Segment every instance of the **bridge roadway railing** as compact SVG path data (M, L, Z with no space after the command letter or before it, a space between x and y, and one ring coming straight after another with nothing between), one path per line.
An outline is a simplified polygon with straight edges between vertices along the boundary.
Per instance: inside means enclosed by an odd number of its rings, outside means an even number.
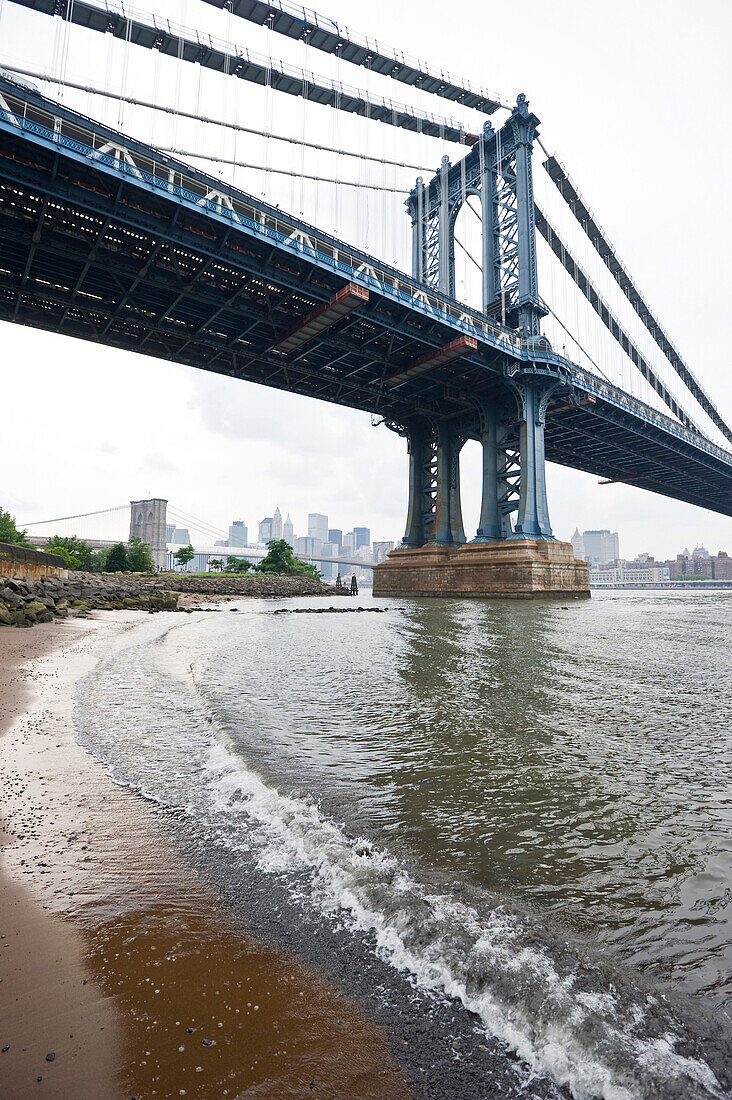
M92 120L55 104L44 107L14 92L4 91L10 112L5 112L0 101L0 128L10 131L18 129L97 164L159 193L174 197L227 223L237 225L244 231L266 239L353 280L378 289L382 294L478 339L516 358L521 358L521 339L516 333L486 320L482 314L410 278L403 273L293 217L284 215L244 193L135 141L100 126L101 134L94 130ZM50 126L26 117L27 110L46 118ZM10 80L5 76L0 82L0 90ZM75 136L63 133L64 124ZM111 145L111 152L100 150Z
M704 436L688 429L677 421L598 377L598 376L571 363L572 380L580 384L582 388L615 404L620 406L633 414L670 432L696 447L722 460L732 466L732 453L719 446Z

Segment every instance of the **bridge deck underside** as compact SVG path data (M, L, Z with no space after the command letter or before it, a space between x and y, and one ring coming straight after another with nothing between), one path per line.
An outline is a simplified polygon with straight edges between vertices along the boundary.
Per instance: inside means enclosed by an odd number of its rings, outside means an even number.
M0 137L0 317L381 414L399 420L407 416L456 414L470 406L460 394L488 392L501 372L500 354L487 347L448 370L435 370L414 385L384 391L383 378L396 368L455 338L455 331L373 291L367 304L287 358L271 349L297 322L343 287L345 279L314 264L305 253L295 255L212 219L205 210L192 212L175 201L135 187L134 180L116 181L88 164L79 164L4 132Z
M647 423L599 398L594 404L548 410L545 439L547 460L553 462L704 507L732 516L732 471L730 464L672 437L662 429Z
M384 388L384 377L455 337L455 329L371 288L369 302L287 358L271 349L285 333L343 286L345 280L302 254L243 233L201 211L182 206L174 197L150 193L129 176L117 179L91 162L81 162L28 140L25 135L0 131L0 318L160 358L371 412L401 424L418 415L466 421L474 413L474 397L506 394L506 355L481 344L475 353L392 388ZM732 515L732 464L602 399L576 405L567 403L568 388L562 389L547 419L547 459Z

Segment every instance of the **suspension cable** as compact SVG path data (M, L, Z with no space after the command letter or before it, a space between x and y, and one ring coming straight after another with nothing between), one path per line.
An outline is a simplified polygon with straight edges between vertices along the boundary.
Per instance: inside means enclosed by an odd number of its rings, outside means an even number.
M128 39L137 46L190 63L196 63L220 73L225 69L227 56L232 63L231 76L261 85L270 71L274 90L333 107L339 102L341 110L363 116L368 108L375 120L414 132L421 126L427 135L471 146L478 138L464 123L417 107L393 101L359 88L339 85L330 78L307 72L278 59L276 65L269 59L235 43L225 42L197 29L179 25L148 12L137 11L134 16L126 14L124 8L105 0L104 6L85 0L75 0L66 10L66 19L96 33L110 33L118 39ZM19 4L53 17L56 10L55 0L14 0Z
M291 38L307 35L312 41L313 47L329 54L343 54L344 60L358 66L365 66L384 76L417 88L421 91L457 102L489 114L501 107L511 110L496 94L480 86L473 87L470 81L459 75L453 75L443 69L433 69L423 60L409 55L400 50L354 32L308 8L292 5L282 0L250 0L244 5L231 0L203 0L218 8L226 8L237 16L261 26L267 12L267 22L274 25L275 32Z
M407 169L427 172L432 169L424 165L378 157L305 140L298 137L292 137L265 130L186 111L176 106L174 113L178 116L265 138L306 147L316 150ZM117 100L121 98L119 93L112 92L66 79L61 79L39 72L11 65L0 61L0 68L24 76L62 85L90 94ZM126 95L125 103L169 114L174 110L166 105L152 101L143 100Z
M87 518L92 516L105 515L121 511L129 511L129 504L126 504L108 509L73 515L62 517L57 517L45 520L24 523L20 526L29 527L54 523L58 523L80 518Z
M283 169L265 165L259 165L236 160L226 157L189 150L183 150L176 148L158 147L159 152L202 159L215 163L234 165L239 168L248 169L277 174L298 179L305 179L323 183L327 183L405 195L408 189L375 184L356 180L346 180L335 177L323 176L305 173L295 169Z
M654 314L646 303L610 241L562 164L554 154L550 154L545 145L537 137L537 142L547 158L542 166L558 190L578 224L650 335L688 391L712 422L727 439L732 441L732 429L722 416L718 409L690 368L682 358Z

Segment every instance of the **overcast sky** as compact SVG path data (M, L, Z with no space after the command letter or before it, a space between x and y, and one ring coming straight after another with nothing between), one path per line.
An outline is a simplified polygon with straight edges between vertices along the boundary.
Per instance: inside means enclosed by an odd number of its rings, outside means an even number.
M727 0L617 0L611 5L583 0L460 0L450 5L429 0L370 0L368 7L351 0L324 0L319 10L359 30L476 80L512 101L523 90L542 121L542 136L568 167L655 312L728 421L732 419L732 378L729 351L730 154L725 121L730 108L732 7ZM326 512L335 527L370 526L373 538L401 538L405 522L407 461L403 441L384 428L371 428L369 416L160 361L3 323L0 327L3 414L0 432L0 503L25 521L105 508L147 495L165 496L176 506L221 528L240 517L256 532L256 522L278 506L292 514L297 534L305 533L308 511ZM598 478L551 466L548 472L549 509L556 536L569 539L575 527L618 529L623 557L646 550L662 558L699 543L732 553L732 519L626 486L599 486ZM53 21L0 0L0 60L53 68ZM480 509L478 445L467 445L463 456L464 520L470 538ZM193 0L181 0L180 18L206 26L221 14ZM82 53L93 41L97 67L105 65L101 36L79 31L74 39ZM382 232L410 234L406 214L383 223ZM313 70L327 72L329 59L313 50L306 61ZM232 33L247 43L255 31L236 19ZM323 204L318 224L334 230L332 205ZM342 79L363 85L362 71L349 67ZM294 106L273 105L273 125ZM451 115L450 104L434 99L432 110ZM407 99L406 89L394 84L393 98ZM378 230L372 228L371 248L379 253ZM291 47L274 37L273 49ZM247 85L235 93L246 103Z

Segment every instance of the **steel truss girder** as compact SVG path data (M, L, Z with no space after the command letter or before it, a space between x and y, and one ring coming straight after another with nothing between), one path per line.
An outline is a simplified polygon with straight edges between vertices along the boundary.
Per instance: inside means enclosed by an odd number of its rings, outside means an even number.
M191 251L190 236L186 236L191 215L177 223L146 216L138 204L130 211L126 205L115 210L115 217L137 233L149 235L151 239L150 248L161 236L165 236L170 244L191 257L191 263L200 264L202 254L216 262L224 262L236 270L259 276L264 280L273 277L262 261L257 262L251 251L246 253L222 247L220 239L214 243L203 238L196 238L196 252ZM404 311L405 321L395 320L394 309L390 307L383 323L385 331L402 335L429 347L442 346L445 332L453 334L437 321L415 330L407 321L408 311ZM73 208L75 201L83 199L94 215L102 220L109 215L109 209L100 196L81 191L68 184L55 201L66 202ZM21 169L13 172L19 184L41 192L45 182L37 178L38 174ZM277 271L277 282L294 292L302 292L304 275L291 275ZM303 256L299 266L304 273L308 270L307 258ZM313 289L320 301L325 295L318 287ZM374 295L374 314L380 307L380 300ZM311 275L317 273L322 280L323 272L310 266ZM374 323L379 323L377 317L373 317Z
M519 96L515 110L505 125L496 133L487 122L477 144L463 160L452 166L446 156L434 178L426 186L420 177L406 202L412 222L413 246L413 276L428 285L455 297L455 223L459 212L471 194L480 197L482 205L482 246L483 310L490 313L500 308L504 325L509 319L527 335L538 335L538 320L542 313L536 274L535 235L530 151L539 120L530 113L524 96Z

